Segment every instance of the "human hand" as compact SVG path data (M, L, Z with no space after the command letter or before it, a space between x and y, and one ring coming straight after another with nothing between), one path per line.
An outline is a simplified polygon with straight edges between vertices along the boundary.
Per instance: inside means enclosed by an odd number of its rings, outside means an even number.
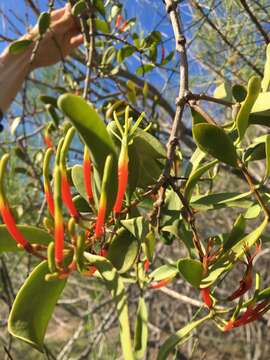
M51 22L50 29L46 33L41 41L37 52L33 62L31 65L32 70L38 68L52 65L65 58L73 50L83 43L83 36L71 13L71 7L69 3L66 6L51 13ZM36 40L38 36L38 29L36 25L26 37L31 39Z

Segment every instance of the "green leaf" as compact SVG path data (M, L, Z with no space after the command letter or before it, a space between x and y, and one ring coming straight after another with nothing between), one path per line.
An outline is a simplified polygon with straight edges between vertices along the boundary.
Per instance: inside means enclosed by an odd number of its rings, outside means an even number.
M110 191L107 195L107 215L110 212L114 204L116 198L118 185L118 161L114 144L108 132L104 123L93 108L81 97L71 94L64 94L59 97L58 102L58 106L69 119L77 130L90 151L90 155L94 166L94 180L95 178L93 189L94 195L100 193L101 181L103 177L104 167L107 156L112 155L112 170L108 185ZM98 202L97 195L95 195L95 201Z
M207 320L209 319L211 315L210 314L205 317L199 320L191 322L171 336L163 343L159 351L158 355L157 360L167 360L170 353L175 347L176 346L190 334L190 332L202 324Z
M109 260L103 257L98 256L90 254L85 252L84 255L87 260L96 267L104 281L106 286L111 293L113 298L115 302L118 315L119 326L120 330L120 336L123 354L125 360L134 360L133 351L131 341L130 328L129 324L128 311L127 299L124 286L123 281Z
M17 55L20 54L28 49L28 47L34 43L32 40L23 39L25 40L20 40L12 42L9 46L9 53L13 55Z
M40 95L39 98L39 100L43 103L47 105L51 105L56 108L57 108L57 99L51 96L45 95Z
M109 24L105 21L101 20L97 18L94 20L94 24L96 31L101 31L99 32L107 34L111 32Z
M50 25L51 20L51 16L50 13L46 12L42 12L39 16L38 23L38 27L39 33L41 36L45 34L48 29Z
M261 88L261 81L259 77L255 76L254 76L252 77L251 77L248 83L247 90L247 95L241 106L236 118L236 125L238 132L240 142L243 138L248 127L249 123L249 116L256 101L259 95Z
M265 144L264 143L260 143L255 145L253 144L247 148L244 154L244 160L248 162L251 161L255 161L264 159L266 156L265 148Z
M64 280L45 281L45 276L49 271L47 262L45 260L33 270L17 294L10 313L8 321L8 331L14 336L26 342L43 353L43 343L46 330L56 304L67 282Z
M262 82L262 91L266 93L269 88L270 80L270 44L268 44L266 50L266 61L264 69L264 76Z
M237 102L241 102L245 100L247 93L247 91L245 87L241 85L237 84L232 87L232 94L234 98Z
M92 212L92 211L88 203L85 199L85 198L79 195L78 195L74 197L73 198L72 200L77 210L82 213L86 212L87 213Z
M263 181L266 181L270 174L270 135L267 135L265 142L265 146L266 162L266 166L265 173Z
M138 128L135 133L135 135L133 139L133 143L136 148L141 151L143 151L143 154L151 157L155 159L161 159L166 158L166 151L164 145L157 139L152 135Z
M151 71L155 68L155 65L151 64L146 64L139 66L136 70L136 74L139 76L143 75Z
M147 307L143 298L141 296L139 299L135 327L134 344L135 358L137 359L141 359L143 358L147 348L148 332L148 314Z
M229 235L223 246L225 252L232 248L232 246L236 244L239 240L239 239L243 237L245 233L246 222L244 217L241 213L237 218Z
M203 273L204 271L202 263L200 261L188 258L184 258L186 259L180 259L178 262L177 267L178 265L178 270L182 277L193 286L195 287L199 287L202 279L203 277Z
M116 50L114 46L109 46L105 51L102 57L101 66L112 64L114 59L116 55Z
M184 170L184 175L185 177L189 177L191 173L194 173L199 166L201 162L206 156L205 152L202 151L198 148L196 148L188 162L186 167Z
M48 233L43 230L33 226L23 225L17 225L18 228L22 233L29 243L33 244L37 244L48 245L54 239ZM0 254L4 252L17 252L22 251L21 249L17 247L17 245L16 241L12 238L7 230L6 225L0 225Z
M75 16L79 16L84 12L87 10L87 5L85 0L81 0L77 2L76 2L74 6L72 8L72 15Z
M247 199L251 197L252 193L249 191L244 193L229 193L231 192L223 193L214 193L207 195L202 195L192 197L191 200L192 207L198 210L203 211L227 207L246 208L250 207L255 202Z
M167 65L174 57L175 52L174 50L172 51L162 60L161 64L163 65Z
M122 5L120 4L114 4L111 9L111 12L109 21L110 21L116 17L121 11L122 9Z
M258 217L261 212L262 209L261 208L259 204L256 204L254 205L250 207L249 207L244 216L245 219L253 219Z
M270 97L270 92L263 92L265 93L260 93L256 99L256 100L253 106L252 107L251 113L254 114L264 115L264 114L269 116L270 112L269 113L270 107L270 103L269 105Z
M154 270L150 275L153 281L158 281L163 280L169 278L175 277L177 275L178 271L176 264L165 264Z
M153 230L151 230L146 236L144 240L144 243L142 244L144 252L148 260L151 262L153 261L154 252L156 240L156 238Z
M138 239L132 235L129 231L124 228L120 228L117 232L112 241L109 247L108 251L108 255L107 257L113 265L118 271L120 273L125 273L132 268L138 255L139 251L140 243Z
M140 242L142 242L147 234L149 229L149 224L147 220L145 220L141 215L140 217L136 217L131 219L123 220L121 220L121 224Z
M191 107L192 121L192 126L202 123L207 123L206 119L199 113L195 110L192 108Z
M10 131L13 136L15 135L17 129L21 122L22 118L23 117L18 116L16 117L15 117L11 125L10 126Z
M208 163L201 166L202 167L197 168L197 166L194 166L194 170L190 173L188 180L186 183L184 191L184 194L187 199L190 199L192 195L193 190L199 180L203 174L204 174L215 165L217 164L217 160L215 160L213 161Z
M124 46L118 50L117 55L117 60L119 63L120 64L127 58L131 56L136 50L136 48L134 46L130 45L126 45Z
M106 13L105 6L104 8L103 0L93 0L94 7L95 7L100 14L104 17L105 17Z
M75 187L78 192L84 199L88 201L88 196L86 192L85 186L84 179L83 167L80 165L76 165L72 167L71 175L72 177L72 181Z
M220 161L230 165L237 168L237 153L232 141L223 129L217 126L209 124L198 124L193 127L193 133L194 139L196 143L200 149L216 158Z
M218 86L216 88L213 95L214 95L215 98L220 99L227 101L232 101L232 96L231 83L227 81L226 81L224 82L223 82Z

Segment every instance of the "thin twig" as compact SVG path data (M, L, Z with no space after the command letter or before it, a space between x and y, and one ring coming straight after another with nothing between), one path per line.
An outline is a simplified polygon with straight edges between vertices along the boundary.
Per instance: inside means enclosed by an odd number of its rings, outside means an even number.
M259 22L257 18L253 13L246 1L247 0L240 0L240 2L254 24L259 32L260 32L263 37L266 44L268 44L270 41L269 37L265 30L264 30L262 26Z

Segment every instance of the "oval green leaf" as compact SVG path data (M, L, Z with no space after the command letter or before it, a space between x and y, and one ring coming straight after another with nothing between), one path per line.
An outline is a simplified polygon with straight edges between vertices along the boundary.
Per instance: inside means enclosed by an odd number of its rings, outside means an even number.
M128 271L133 265L138 255L139 249L139 241L127 230L121 227L117 232L113 239L109 248L107 257L113 265L118 271L120 273L124 273Z
M38 27L39 33L41 36L45 34L49 27L50 26L51 16L48 12L44 12L40 14L38 21Z
M8 331L14 336L26 342L43 353L44 344L43 343L46 330L56 304L65 286L66 282L65 280L55 280L49 282L45 281L45 276L49 271L47 262L45 260L33 270L19 291L16 297L11 310L8 321Z
M134 345L135 357L137 359L142 359L144 356L147 348L148 332L148 314L147 307L143 298L142 297L139 299L135 327Z
M119 326L120 330L120 337L124 360L134 360L133 350L132 348L130 331L127 300L123 281L119 275L117 271L113 266L109 260L103 257L90 254L85 252L84 255L87 260L96 267L104 281L106 286L111 293L113 298L115 302L118 315Z
M22 233L29 243L33 244L37 244L48 245L54 239L48 233L41 229L33 226L23 225L17 225L18 228ZM17 252L22 251L21 249L17 247L17 243L16 242L11 236L7 230L6 225L0 225L0 254L4 252Z
M12 42L9 46L9 53L13 55L17 55L27 50L28 47L33 44L33 41L31 40L23 39L25 40L20 40Z
M158 281L163 280L168 278L172 278L176 276L178 272L177 266L174 264L165 264L154 270L150 275L153 281Z
M202 279L203 277L203 273L204 271L202 263L197 260L186 258L184 259L180 259L177 264L180 275L193 286L195 287L199 287Z
M217 126L209 124L198 124L193 127L193 133L194 139L199 148L205 152L211 155L220 161L237 168L237 153L232 141L223 129Z
M94 167L95 188L97 188L97 192L99 193L104 170L105 163L107 156L112 155L112 169L108 184L110 191L107 195L107 215L113 207L116 198L118 185L118 161L115 147L103 121L100 118L94 109L81 97L71 94L64 94L59 97L58 102L59 107L70 120L89 149Z
M254 76L252 77L251 77L248 83L247 90L247 95L241 106L236 118L236 126L237 128L240 141L242 140L248 127L249 123L249 116L256 101L259 95L261 88L261 80L258 76Z

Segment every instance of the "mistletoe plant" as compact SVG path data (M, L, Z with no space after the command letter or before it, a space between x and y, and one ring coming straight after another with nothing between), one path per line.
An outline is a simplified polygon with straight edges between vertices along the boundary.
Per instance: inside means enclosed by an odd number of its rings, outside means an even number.
M262 288L260 274L254 273L253 260L264 244L264 233L269 220L269 190L266 185L270 170L270 134L251 139L252 143L247 146L245 140L246 130L256 124L269 126L270 47L268 46L264 77L252 76L246 86L236 84L231 88L222 86L222 95L219 88L211 100L225 105L228 94L234 99L233 105L234 111L230 122L220 125L198 106L197 101L201 98L191 93L188 88L185 46L178 17L176 2L165 0L166 9L171 19L176 39L177 49L181 54L181 78L175 118L167 148L151 132L151 126L142 127L144 114L136 116L123 101L111 104L107 112L113 114L113 120L108 115L104 121L86 97L71 93L61 94L58 99L47 96L41 98L55 122L45 129L45 143L48 147L43 153L43 182L47 211L44 217L43 228L16 224L5 189L5 178L8 172L9 154L4 154L0 163L0 210L4 225L0 225L0 252L23 251L36 258L39 262L18 292L10 313L8 323L9 332L40 351L44 351L44 336L56 304L69 278L76 272L83 276L105 284L114 299L118 320L123 357L127 360L144 358L147 348L148 322L148 311L145 299L148 292L167 285L179 276L197 290L204 303L206 315L189 323L166 340L159 350L158 360L166 359L174 348L196 328L208 321L212 321L223 333L256 321L270 309L270 287ZM202 239L197 230L196 214L226 207L236 207L242 209L229 232ZM200 190L199 183L211 170L218 171L220 165L238 174L249 187L247 192L222 193ZM196 148L187 163L176 150L177 136L183 112L186 106L190 107L192 116L192 132ZM173 246L173 238L179 238L188 256L157 267L155 258L158 241L164 239ZM241 261L245 266L238 289L229 289L225 300L218 297L217 291L226 276ZM135 330L130 329L127 286L138 287L140 293ZM264 158L266 162L265 175L258 184L249 173L249 163ZM84 154L82 163L68 165L68 154L72 141L80 142ZM87 1L76 2L73 13L79 16L87 6ZM246 227L249 219L261 219L259 226L248 233ZM121 32L125 31L128 24L118 15L115 27ZM49 134L56 127L61 135L56 147ZM96 1L94 6L101 6L102 2ZM213 176L212 183L218 178Z

